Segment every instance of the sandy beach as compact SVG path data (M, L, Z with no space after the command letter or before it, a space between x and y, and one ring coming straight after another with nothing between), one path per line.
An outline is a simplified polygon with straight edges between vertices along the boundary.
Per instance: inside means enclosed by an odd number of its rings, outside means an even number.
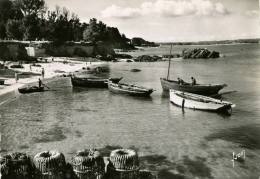
M20 78L16 83L15 77L11 78L5 78L0 75L0 79L6 79L4 85L0 85L0 96L16 90L21 87L27 85L37 82L39 78L42 78L41 73L43 68L45 72L43 83L47 83L48 80L52 78L59 77L65 75L67 75L71 73L76 72L85 68L98 65L101 62L85 62L72 60L65 58L46 58L48 62L37 63L36 62L37 66L30 66L33 64L23 64L23 68L12 68L19 73L30 72L37 74L27 78Z

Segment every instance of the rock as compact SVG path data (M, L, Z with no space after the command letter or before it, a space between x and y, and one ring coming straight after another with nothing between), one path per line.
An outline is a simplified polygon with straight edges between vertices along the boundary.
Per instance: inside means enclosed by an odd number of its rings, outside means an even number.
M169 55L171 54L169 54L163 55L162 58L179 58L180 56L181 55L176 53L174 54Z
M115 58L127 59L131 59L134 58L130 55L126 54L115 54L114 57Z
M135 61L140 62L154 62L162 59L162 57L156 56L143 55L138 57L135 59Z
M142 70L138 69L132 69L129 71L134 72L140 72Z
M109 54L103 56L101 55L97 55L96 58L102 61L111 61L115 60L114 56Z
M220 53L215 51L209 51L209 50L205 48L206 49L198 48L200 49L194 48L196 49L184 49L182 53L183 59L194 59L201 58L205 59L212 58L218 58L220 57Z

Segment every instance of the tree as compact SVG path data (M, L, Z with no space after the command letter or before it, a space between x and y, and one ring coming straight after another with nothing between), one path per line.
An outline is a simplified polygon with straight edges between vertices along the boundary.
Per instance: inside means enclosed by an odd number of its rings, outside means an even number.
M69 20L69 16L70 12L65 8L61 11L56 10L56 19L53 24L54 31L53 32L54 41L61 43L67 41L71 39L70 28ZM61 8L56 8L59 9Z
M22 11L25 17L26 16L30 16L34 14L34 15L38 15L43 11L45 10L45 1L43 0L16 0L17 5L19 6Z
M86 41L90 41L95 43L101 41L107 45L111 45L111 47L115 47L122 48L129 46L129 41L124 34L121 35L118 29L113 27L109 27L101 21L98 21L94 18L90 19L89 24L85 23L81 23L79 17L73 13L71 14L69 10L65 8L60 8L58 5L54 11L47 11L44 0L0 0L0 39L8 38L22 40L20 39L28 40L43 39L58 42L57 44L63 43L67 41L79 41L84 39Z
M7 37L6 30L6 25L9 19L17 19L17 20L22 18L23 16L20 10L18 9L17 8L12 1L8 0L0 0L0 39L3 39Z
M2 39L6 38L6 32L5 23L4 22L0 22L0 39Z
M24 28L23 30L23 25L22 21L18 20L15 20L9 19L6 25L6 33L7 37L11 39L15 39L22 40L23 38L23 34Z
M14 6L20 9L24 16L22 20L24 25L25 30L24 35L24 39L27 40L34 40L40 38L40 27L41 23L40 22L41 18L43 18L43 15L45 11L45 1L43 0L15 0L14 2Z
M36 16L38 15L33 14L32 15L28 15L24 17L23 22L25 30L24 35L24 39L27 40L34 40L39 38L40 30L41 26L40 28L40 19Z
M76 15L73 13L69 22L70 26L71 40L76 41L80 41L83 37L83 32L81 28L81 25L80 20L77 15Z
M8 46L2 43L0 43L0 53L1 51L0 55L0 59L5 61L10 59L11 54L9 48L7 47Z
M10 10L12 9L12 5L13 5L11 1L9 0L0 0L0 21L3 22L7 22L7 21L10 17L11 16L11 12Z
M84 29L83 35L83 39L86 41L96 42L97 40L98 35L97 26L97 19L93 18L91 20L90 18L89 24L85 30Z
M118 29L114 27L110 27L107 29L108 33L109 37L108 35L108 40L114 42L122 42L123 41L120 33Z

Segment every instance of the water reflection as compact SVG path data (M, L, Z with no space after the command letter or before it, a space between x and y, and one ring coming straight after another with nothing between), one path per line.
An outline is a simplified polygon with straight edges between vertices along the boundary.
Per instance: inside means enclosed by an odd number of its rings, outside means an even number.
M260 125L244 125L242 126L229 128L220 130L205 137L205 139L207 139L209 141L220 139L228 141L239 144L239 146L243 148L254 149L260 149Z

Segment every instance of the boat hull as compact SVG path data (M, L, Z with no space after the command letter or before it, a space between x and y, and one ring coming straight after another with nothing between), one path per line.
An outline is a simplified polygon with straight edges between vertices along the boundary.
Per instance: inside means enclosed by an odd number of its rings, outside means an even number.
M227 111L231 109L233 104L229 102L225 101L223 101L208 97L185 92L178 91L174 90L170 90L170 101L174 104L183 108L188 108L198 110L209 111L218 112L222 112Z
M26 93L42 92L44 91L44 87L42 87L32 86L34 87L30 87L18 88L19 93L25 94Z
M182 85L177 82L178 81L168 80L164 78L161 78L160 81L161 81L161 85L164 91L169 91L169 89L173 89L175 90L187 92L196 94L207 95L211 95L216 94L227 85L223 84L211 85L191 85L190 83L186 83Z
M71 82L74 88L75 87L79 87L96 88L108 88L108 83L107 85L108 79L104 78L83 78L75 77L71 77ZM113 78L112 80L116 83L117 83L123 78Z
M145 97L149 97L153 91L153 89L141 90L134 90L123 88L121 88L118 84L112 83L114 82L109 81L108 86L109 91L110 91L117 94L123 94L132 96Z

